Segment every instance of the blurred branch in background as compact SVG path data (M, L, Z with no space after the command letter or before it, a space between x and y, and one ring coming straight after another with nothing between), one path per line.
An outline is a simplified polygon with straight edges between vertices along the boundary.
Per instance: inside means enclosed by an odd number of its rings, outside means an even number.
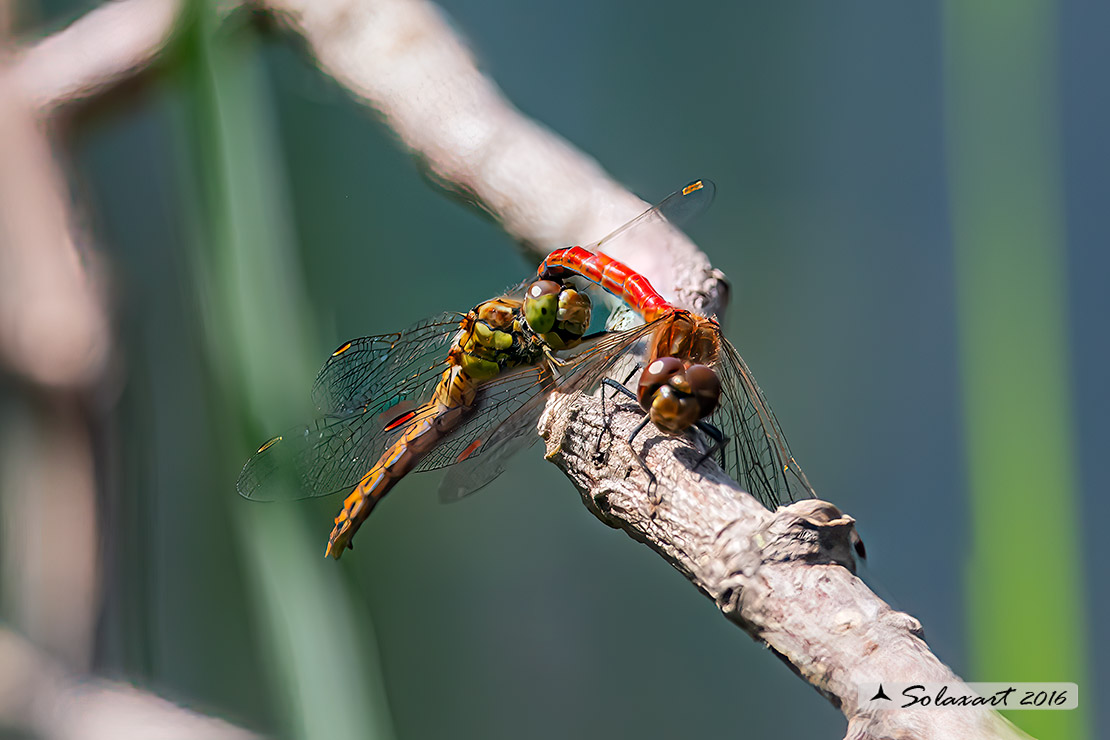
M45 738L61 738L69 740L250 740L258 736L219 720L209 718L122 683L89 677L76 672L42 652L10 631L0 626L0 725Z
M40 114L45 116L58 107L96 94L142 70L156 58L166 46L184 4L181 0L116 0L97 7L67 28L19 52L12 73L13 80Z
M87 237L74 229L70 195L47 142L44 120L16 80L0 70L0 158L5 163L0 173L0 317L0 360L32 384L48 388L83 388L99 379L110 352L109 328L92 255L87 248Z
M0 510L2 514L3 602L14 623L41 646L78 670L90 664L99 592L99 577L94 458L82 394L100 381L110 355L111 338L98 275L84 235L75 228L69 193L51 151L41 114L9 73L12 54L7 42L10 7L0 19L0 127L0 295L0 363L30 390L31 402L0 421Z
M0 361L29 389L32 401L4 418L0 435L0 509L2 513L3 602L12 621L38 648L3 628L0 637L0 725L47 738L250 738L250 734L128 686L84 675L91 663L101 584L96 489L97 478L87 396L103 384L112 352L112 339L96 259L72 212L73 201L48 141L49 113L55 105L102 88L145 65L164 44L168 17L121 15L122 4L90 13L89 33L71 28L23 53L5 48L0 64L0 289ZM11 22L11 5L6 3L0 21ZM155 27L157 39L139 38ZM172 4L146 3L143 10ZM7 27L0 29L0 44L5 40Z
M0 432L0 487L3 518L0 536L3 546L2 591L8 619L37 644L76 669L86 670L91 662L101 579L98 546L95 476L92 443L81 405L72 394L47 394L32 405L8 415Z

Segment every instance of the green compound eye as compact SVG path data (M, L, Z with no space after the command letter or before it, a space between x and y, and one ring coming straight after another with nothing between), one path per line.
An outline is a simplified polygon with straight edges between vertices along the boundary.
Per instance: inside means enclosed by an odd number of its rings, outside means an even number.
M551 331L555 324L559 307L559 295L561 288L557 282L541 280L529 285L524 302L524 316L533 331L539 334L543 334Z

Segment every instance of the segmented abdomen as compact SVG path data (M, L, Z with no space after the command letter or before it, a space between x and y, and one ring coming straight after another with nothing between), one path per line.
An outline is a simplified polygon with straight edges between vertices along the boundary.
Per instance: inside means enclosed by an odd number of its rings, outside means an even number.
M541 264L538 271L541 279L560 280L577 275L601 287L610 293L622 299L648 322L674 310L673 306L657 292L647 279L621 262L604 254L591 252L579 246L554 250Z
M443 374L429 401L392 422L391 426L407 426L401 436L383 452L381 456L363 477L353 492L345 499L343 507L335 519L335 523L325 555L339 559L358 529L377 503L407 474L412 471L440 440L461 423L474 403L478 384L464 372L460 366L452 364Z

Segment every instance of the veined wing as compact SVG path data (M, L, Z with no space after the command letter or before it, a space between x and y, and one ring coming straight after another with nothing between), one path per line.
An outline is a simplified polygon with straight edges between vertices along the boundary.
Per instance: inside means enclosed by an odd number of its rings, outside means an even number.
M447 352L459 328L458 314L444 314L393 334L366 337L345 343L326 361L315 382L313 396L322 415L305 426L293 428L267 442L248 460L237 481L237 489L243 497L256 500L294 499L321 496L352 489L392 442L411 425L425 420L431 411L420 406L427 401L446 367Z
M724 467L742 488L773 510L779 506L803 498L815 497L815 492L790 451L786 438L770 406L738 351L722 336L719 361L713 366L721 380L722 390L721 406L707 420L720 428L729 439L724 449Z
M360 412L366 407L372 413L379 413L401 401L421 395L419 391L429 382L434 385L443 369L448 351L459 329L463 316L456 313L445 313L418 323L399 332L356 339L346 342L335 351L321 369L314 383L312 394L318 410L327 415Z
M509 458L539 440L536 426L551 391L565 393L590 390L642 340L650 336L655 327L653 323L640 325L624 331L606 333L585 348L565 359L561 366L550 370L558 375L542 386L533 387L516 399L511 413L503 413L503 403L496 400L505 389L483 385L479 392L484 403L492 403L497 410L489 417L496 425L488 422L481 425L484 435L472 434L467 437L468 444L464 449L465 455L445 463L452 466L442 482L439 493L441 500L451 502L477 491L499 476Z
M344 345L327 362L317 378L315 395L322 410L330 411L302 427L296 427L265 443L245 465L236 484L240 495L253 500L297 499L349 492L406 430L431 418L437 411L426 404L446 368L447 351L458 328L457 316L445 315L442 320L430 320L395 334L364 338ZM418 463L414 471L433 470L473 458L485 450L482 440L528 403L565 380L565 369L555 370L547 361L503 373L479 386L475 403L464 415L459 425L447 433ZM581 351L571 362L571 368L595 354ZM597 344L602 350L616 340Z
M614 242L655 223L668 223L676 227L688 222L703 212L712 204L716 191L713 181L703 179L694 181L671 194L655 205L601 239L583 248L593 252L603 251Z

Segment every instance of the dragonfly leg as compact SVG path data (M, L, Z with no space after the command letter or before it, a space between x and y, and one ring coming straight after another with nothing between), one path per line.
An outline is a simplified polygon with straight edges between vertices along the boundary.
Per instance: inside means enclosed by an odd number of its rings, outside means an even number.
M656 499L655 493L657 486L656 478L642 457L633 444L635 438L650 422L650 418L647 414L631 433L627 441L635 458L649 478L649 486L652 493L652 509L661 502ZM640 368L638 363L626 378L623 384L612 378L604 378L601 385L610 387L634 400L637 400L636 394L625 386ZM601 397L604 404L604 390ZM597 443L600 445L600 435Z
M624 394L633 400L638 401L636 394L627 388L627 384L643 365L637 362L623 382L618 383L615 379L608 377L604 378L601 382L603 386L607 386L612 388L619 392ZM602 408L602 416L606 415L604 404L605 400L604 387L601 394Z
M656 485L656 478L652 472L648 467L644 458L636 449L634 443L634 439L650 422L650 418L646 414L643 419L630 434L627 441L632 450L633 455L649 478L651 487Z
M656 509L661 503L661 498L658 493L658 488L656 476L648 467L646 461L636 448L634 444L634 439L650 422L650 417L645 415L643 419L631 433L627 440L633 456L649 478L649 503L651 516L654 518Z
M693 469L698 467L707 459L713 456L715 453L720 452L721 458L721 465L723 469L727 470L727 462L726 458L725 447L730 438L725 435L717 426L705 421L697 421L695 426L715 442L698 460Z
M605 406L605 392L604 388L607 386L625 394L635 400L635 394L630 391L625 385L620 384L612 378L606 377L601 381L602 387L601 392L602 414L603 418L607 418L607 414ZM605 429L602 429L597 438L594 447L592 458L596 461L600 461L601 457L600 448Z
M617 391L618 391L635 400L636 400L636 396L634 392L629 389L624 385L612 378L606 377L601 381L602 385L610 387Z
M622 383L622 387L626 392L635 397L633 393L627 389L627 385L635 375L644 365L640 362L636 362Z
M662 502L657 493L657 480L654 474L648 467L644 458L637 450L633 443L635 438L650 422L650 417L645 414L642 420L631 433L627 440L634 457L649 479L649 489L651 496L651 507L653 517L655 508ZM634 400L637 400L636 394L625 386L640 368L638 363L626 378L623 384L612 378L605 377L602 381L602 385L610 387ZM603 405L605 396L603 387L602 392L602 399ZM599 434L598 443L599 447L601 438Z
M545 346L543 349L543 354L546 360L555 366L562 368L574 364L570 361L557 357L550 348Z

